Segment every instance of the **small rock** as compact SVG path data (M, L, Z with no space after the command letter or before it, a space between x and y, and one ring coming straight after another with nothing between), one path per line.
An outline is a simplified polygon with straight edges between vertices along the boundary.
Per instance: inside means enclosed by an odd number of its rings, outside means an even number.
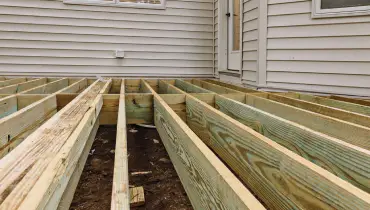
M133 133L137 133L139 131L133 128L132 128L128 130L130 131L129 132Z
M109 141L108 140L104 140L103 143L104 144L108 143Z
M89 154L89 155L93 155L95 151L95 149L92 149Z
M107 176L108 174L108 173L104 171L102 172L103 176Z
M99 169L101 166L102 160L97 158L94 158L91 162L92 167L95 169Z
M159 161L165 163L171 163L171 161L169 159L165 158L160 158Z
M114 154L115 152L115 150L110 150L110 153Z
M159 142L159 140L153 139L153 142L156 144L160 143Z

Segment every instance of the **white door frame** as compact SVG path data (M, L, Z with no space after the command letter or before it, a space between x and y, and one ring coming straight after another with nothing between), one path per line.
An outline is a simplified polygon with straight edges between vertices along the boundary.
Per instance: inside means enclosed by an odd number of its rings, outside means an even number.
M237 71L229 71L228 66L228 58L229 54L228 47L228 38L229 34L228 25L228 18L225 13L228 13L228 1L226 0L220 0L216 3L218 3L218 50L218 67L219 71L235 72ZM242 45L243 41L242 37L243 31L243 22L242 24L243 16L243 2L244 1L240 0L240 15L241 13L240 22L241 31L240 36L240 65L239 69L236 69L241 76L242 70Z

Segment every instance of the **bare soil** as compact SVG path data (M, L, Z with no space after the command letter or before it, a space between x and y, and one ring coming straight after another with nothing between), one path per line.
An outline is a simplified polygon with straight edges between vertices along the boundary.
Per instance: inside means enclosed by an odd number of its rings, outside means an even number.
M191 210L193 209L162 142L156 129L145 128L128 124L127 139L128 143L130 186L143 186L145 194L145 205L131 208L133 210ZM97 135L83 172L70 208L72 210L101 210L110 209L111 195L113 175L116 131L116 127L101 126L98 131ZM131 176L131 172L146 172L151 170L152 174Z

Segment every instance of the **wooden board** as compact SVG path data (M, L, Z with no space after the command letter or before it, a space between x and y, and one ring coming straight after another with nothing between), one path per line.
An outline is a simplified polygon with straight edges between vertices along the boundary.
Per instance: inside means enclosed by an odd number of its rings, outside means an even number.
M47 83L47 78L41 78L33 80L32 80L21 83L0 88L0 94L14 94L22 92L30 89Z
M183 185L194 208L203 210L212 209L251 209L256 210L264 208L254 197L238 180L229 170L204 143L200 140L171 108L152 90L154 96L155 118L155 124L163 142ZM147 83L147 89L151 89Z
M67 78L63 78L40 86L21 92L23 94L49 94L54 93L68 86L69 84L68 80Z
M145 204L145 200L144 189L143 187L133 187L129 189L130 199L130 207L136 207L141 206Z
M332 95L328 98L336 100L341 101L357 104L366 106L370 106L370 102L368 99L368 101L360 99L352 98L350 98L339 96Z
M191 129L214 151L223 159L255 194L265 203L268 208L275 209L351 209L355 208L360 209L366 209L370 208L370 195L297 155L292 152L224 114L212 108L194 97L186 96L187 114L187 122Z

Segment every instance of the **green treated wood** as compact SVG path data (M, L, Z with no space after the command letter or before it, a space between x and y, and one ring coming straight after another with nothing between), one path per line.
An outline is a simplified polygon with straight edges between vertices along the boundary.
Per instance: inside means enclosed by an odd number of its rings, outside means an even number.
M203 88L195 86L188 82L182 80L176 79L175 82L175 86L184 91L188 93L211 93L212 91L207 90Z
M153 95L151 94L125 94L126 115L127 123L130 124L136 124L140 123L147 124L153 124L154 120L153 111Z
M242 103L231 100L221 96L216 96L215 101L219 110L224 113L281 145L310 161L358 187L366 192L370 193L370 151L366 150L312 130L298 124L286 120Z
M67 87L69 84L69 82L67 78L63 78L46 84L21 92L21 94L51 94L56 92L62 89Z
M235 85L228 83L226 83L210 79L205 79L207 80L203 80L206 82L218 85L224 87L236 90L243 92L250 93L259 93L261 92L253 89L248 88Z
M47 78L42 78L38 79L32 80L25 82L8 86L1 88L0 89L0 94L14 94L22 92L35 87L42 85L47 83Z
M201 80L195 79L193 79L193 84L203 88L211 91L216 93L223 94L240 93L240 91L235 90L225 87L220 87L222 86L212 84Z
M271 209L347 209L370 209L370 195L292 152L235 120L209 106L197 99L188 95L186 99L187 111L187 122L190 127L223 161L229 165L234 171L254 193L261 200Z
M350 98L339 96L332 95L328 98L340 101L348 102L361 105L368 106L370 107L370 101L366 100L358 99L354 98Z
M159 95L152 91L154 96L155 118L155 124L168 153L187 194L195 210L226 210L243 209L260 210L265 209L257 200L216 156L190 129L160 97ZM149 84L146 88L150 90Z
M18 108L17 97L18 96L15 95L6 97L0 99L0 119L10 115L18 111Z
M173 87L175 86L171 86L166 82L162 80L159 80L158 85L158 93L163 94L180 94L184 93L180 91L177 89Z
M370 127L370 117L365 115L355 113L335 108L314 103L301 100L287 97L275 94L268 94L267 99L287 104L293 106L311 111L317 113L325 115L339 119L368 127Z
M306 101L332 107L345 110L356 113L364 115L370 116L370 107L351 103L327 98L315 96L304 94L298 93L294 93L296 94L295 96L287 95L286 96Z
M328 135L339 139L351 144L370 150L370 129L366 127L351 123L327 116L319 114L302 109L291 106L252 95L246 93L246 104L288 120L299 124L314 130Z

